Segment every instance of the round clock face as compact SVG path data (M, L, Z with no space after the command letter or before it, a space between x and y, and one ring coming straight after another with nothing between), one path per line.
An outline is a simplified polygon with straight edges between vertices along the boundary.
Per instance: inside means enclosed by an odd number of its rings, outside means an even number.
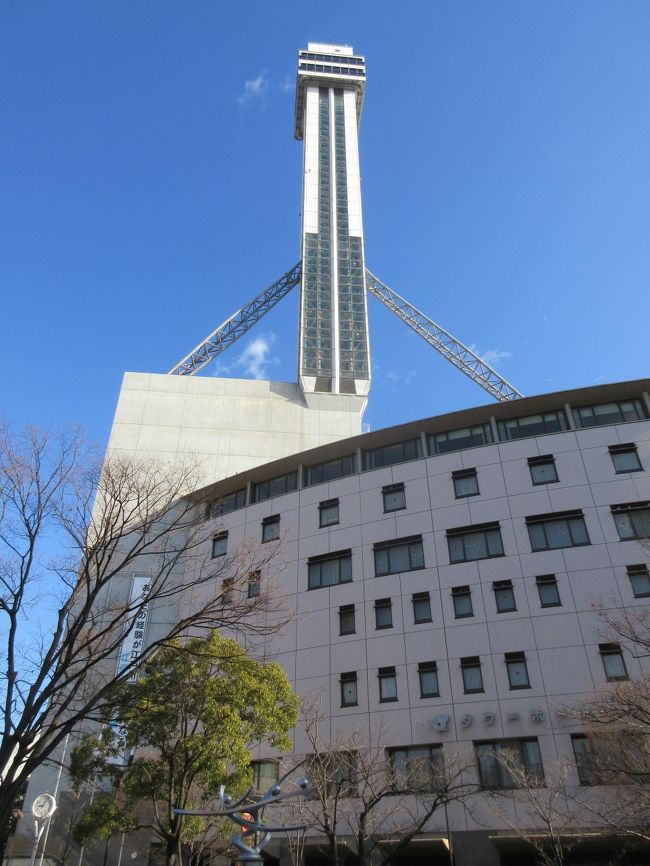
M35 798L32 807L32 813L35 818L44 819L50 818L56 808L56 802L54 797L49 794L41 794Z

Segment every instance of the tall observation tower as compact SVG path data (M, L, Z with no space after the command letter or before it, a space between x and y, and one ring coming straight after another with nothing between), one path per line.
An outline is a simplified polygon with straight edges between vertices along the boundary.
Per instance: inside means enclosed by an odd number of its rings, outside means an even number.
M302 212L302 267L300 309L299 376L303 391L367 395L370 383L370 374L358 136L365 84L365 59L348 46L309 43L307 49L299 52L295 113L295 138L304 141Z

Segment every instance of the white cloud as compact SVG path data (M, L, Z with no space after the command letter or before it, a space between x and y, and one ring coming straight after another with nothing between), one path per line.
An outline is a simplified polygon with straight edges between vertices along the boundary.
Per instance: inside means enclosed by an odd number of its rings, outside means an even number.
M390 370L384 375L383 380L384 383L390 383L392 391L396 391L398 385L402 386L406 386L410 385L417 374L413 369L406 372L399 372L394 370Z
M260 335L251 341L244 349L235 362L235 366L242 369L247 375L251 376L255 379L263 379L267 378L267 369L268 367L279 363L279 359L271 355L271 348L276 338L274 333Z
M269 87L269 82L266 71L263 71L255 78L245 81L243 93L238 98L239 105L246 106L255 103L264 103Z
M282 80L279 85L279 89L282 94L293 94L295 87L295 79L290 76L289 74L285 74Z
M476 345L473 344L468 347L486 363L491 366L497 366L502 361L512 357L512 353L509 351L504 351L497 349L489 349L483 352L478 349Z

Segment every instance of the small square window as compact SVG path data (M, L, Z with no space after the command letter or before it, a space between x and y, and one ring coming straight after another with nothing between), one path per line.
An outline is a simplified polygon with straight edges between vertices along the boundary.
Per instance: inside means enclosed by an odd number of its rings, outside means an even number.
M280 515L275 515L265 518L262 522L262 542L268 542L278 540L280 536Z
M222 532L213 537L212 542L212 558L226 555L228 544L228 531Z
M346 635L355 634L356 630L355 617L355 606L352 604L339 607L339 621L340 635Z
M434 660L429 662L422 662L418 664L418 672L420 688L420 694L421 698L435 697L439 697L439 687L438 680L437 665Z
M405 492L405 488L403 482L382 487L383 507L385 513L406 509Z
M624 473L642 471L642 466L639 459L636 446L633 442L629 444L623 444L609 447L609 453L616 473Z
M339 499L332 499L319 503L319 528L322 528L339 524Z
M610 681L617 681L629 679L620 645L611 643L600 644L599 648L607 680Z
M421 593L414 593L412 597L414 624L432 622L430 597L428 592L423 592Z
M530 684L525 653L523 652L513 652L505 654L505 659L510 689L525 689L530 688Z
M492 583L496 604L497 613L511 612L516 611L516 607L513 587L511 580L504 580L502 581L496 581Z
M392 614L392 603L390 598L382 598L375 601L374 606L376 626L376 629L384 629L393 627Z
M452 477L455 495L456 498L462 498L479 495L479 489L476 468L456 471L452 473Z
M455 615L455 618L474 617L471 595L471 591L469 586L458 586L452 588L452 597Z
M650 577L648 567L643 564L627 566L627 573L633 590L634 596L638 598L650 596Z
M460 659L464 690L465 694L484 692L482 677L480 657L466 657Z
M561 602L556 577L552 574L547 575L541 575L536 577L536 583L541 607L548 607L561 606Z
M396 671L395 667L378 668L379 692L379 698L380 702L392 702L398 700L396 682Z
M260 571L254 571L249 574L247 592L248 598L256 598L260 596L261 582L261 575Z
M346 672L340 674L341 703L341 707L357 706L358 702L357 679L357 672Z
M533 485L539 485L558 482L558 477L555 462L553 455L546 455L527 459Z

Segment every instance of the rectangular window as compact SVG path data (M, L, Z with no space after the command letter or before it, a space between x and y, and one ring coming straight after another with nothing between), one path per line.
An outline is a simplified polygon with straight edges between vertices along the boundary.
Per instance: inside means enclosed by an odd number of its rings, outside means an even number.
M505 654L505 660L510 690L530 688L530 682L527 667L526 657L524 652L511 652Z
M233 592L235 579L231 577L229 578L225 578L222 582L220 603L225 606L232 604L233 598Z
M395 667L378 668L379 694L379 698L380 702L391 702L398 701L396 681L396 671Z
M464 690L465 694L484 692L481 667L480 657L477 656L473 657L466 657L460 659Z
M529 739L493 741L475 744L477 754L481 787L485 789L510 789L518 787L508 768L514 766L525 772L527 779L533 784L543 785L544 773L537 737Z
M635 597L650 597L650 576L647 565L642 564L627 566L627 572L633 591Z
M318 779L322 780L323 793L328 797L346 798L356 796L358 791L359 768L358 753L354 751L329 751L324 753L310 756L305 765L305 774L308 779Z
M438 745L426 745L388 750L393 784L398 791L431 791L441 784L444 774L444 768L442 746Z
M631 400L587 406L573 408L573 414L576 427L584 428L643 420L646 416L640 400Z
M507 441L549 434L563 431L567 429L566 419L563 410L546 412L498 422L499 436L502 441Z
M487 423L472 426L442 433L431 434L428 438L428 447L430 455L442 454L490 444L494 442L491 426Z
M585 786L597 784L598 780L594 764L594 755L591 741L587 736L580 734L572 734L571 738L575 761L580 784Z
M422 541L421 536L413 536L413 537L375 544L374 549L375 575L380 576L425 568L423 553Z
M276 515L265 518L262 522L262 542L266 543L267 542L278 540L280 536L280 515Z
M466 469L452 472L452 477L455 495L456 498L463 498L476 495L479 495L479 489L476 469Z
M341 458L329 461L304 468L304 486L310 486L348 476L355 473L356 469L356 460L355 455L348 455Z
M212 538L212 558L214 558L226 555L228 544L228 532L224 531L219 533Z
M609 453L616 473L625 473L642 471L642 466L639 459L636 446L633 442L628 444L622 444L608 447Z
M339 524L339 499L331 499L319 503L319 528L322 528Z
M552 574L542 575L536 577L536 583L541 607L550 607L561 606L561 602L556 577Z
M643 502L633 503L611 506L612 514L620 540L643 539L650 537L650 502Z
M244 488L229 494L225 495L214 501L209 504L208 509L207 518L214 518L242 508L246 505L246 489Z
M398 463L417 459L421 457L421 445L419 437L413 439L373 449L370 449L363 452L363 467L364 471L375 469L396 464Z
M437 665L435 661L421 662L418 665L418 672L421 698L435 697L439 697L439 687L438 680Z
M354 603L349 605L344 605L339 607L339 631L340 635L348 635L356 633L355 614L355 607Z
M253 484L252 491L252 502L259 502L296 490L297 486L297 472L294 471L289 473L264 481Z
M589 545L590 542L583 515L579 509L575 511L533 516L526 518L527 526L532 550L537 551Z
M393 627L392 614L392 603L390 598L384 598L375 600L374 606L376 629L384 629Z
M405 492L405 488L403 483L399 483L382 487L382 493L384 513L406 509Z
M447 531L447 538L451 564L461 562L496 557L504 555L499 523L491 523L482 525L463 527Z
M251 764L253 772L253 788L256 793L263 794L273 787L278 782L279 776L279 765L278 761L272 760L255 761Z
M516 611L514 592L511 580L494 581L492 585L494 592L497 612L500 613Z
M412 598L414 624L432 622L431 606L430 601L430 596L428 592L424 592L420 593L413 593Z
M553 455L546 455L528 459L528 465L533 485L539 485L553 483L559 481Z
M252 571L248 577L247 594L248 598L256 598L260 596L261 582L261 575L260 571Z
M471 617L474 615L471 597L471 591L469 585L453 587L451 591L454 609L455 618L460 618Z
M352 581L352 557L351 550L345 550L308 559L308 588L313 589L335 585Z
M357 706L358 702L357 681L357 672L345 672L340 675L341 707Z
M606 677L608 681L619 681L629 679L620 645L613 643L598 644Z

